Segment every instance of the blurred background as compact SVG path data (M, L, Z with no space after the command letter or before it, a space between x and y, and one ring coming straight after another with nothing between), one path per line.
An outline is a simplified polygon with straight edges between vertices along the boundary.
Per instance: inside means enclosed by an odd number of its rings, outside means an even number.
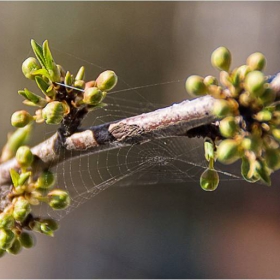
M77 208L61 220L61 227L54 238L38 235L36 247L30 250L25 250L18 256L6 256L0 260L0 278L280 278L280 200L279 175L275 174L272 186L254 185L238 181L228 181L221 184L216 192L210 193L202 192L198 183L143 185L122 188L112 187ZM24 78L21 72L21 63L31 54L30 38L40 43L48 39L56 61L72 72L77 71L79 66L84 65L88 70L88 79L93 79L104 69L114 69L120 77L120 89L155 84L160 84L140 91L141 101L149 101L148 105L135 106L135 113L152 107L158 103L170 104L188 98L184 88L185 77L194 74L204 75L219 74L211 67L210 57L213 50L222 45L229 48L233 55L233 67L243 64L251 53L259 51L265 54L267 61L266 74L274 74L280 70L280 33L279 26L280 3L275 2L0 2L1 41L0 50L1 101L0 106L1 147L5 142L7 133L11 131L10 116L16 110L25 108L16 91L25 87L32 90L33 84ZM42 125L31 140L34 145L50 135ZM133 91L121 99L133 100L138 94ZM94 125L94 120L88 117L86 121ZM133 114L132 105L128 106Z

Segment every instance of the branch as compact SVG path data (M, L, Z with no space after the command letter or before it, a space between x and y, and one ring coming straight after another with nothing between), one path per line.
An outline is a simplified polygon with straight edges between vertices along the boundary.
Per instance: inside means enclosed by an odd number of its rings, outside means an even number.
M60 137L58 132L45 141L32 148L32 152L36 157L33 167L36 172L52 167L62 162L78 156L83 156L96 153L103 151L135 144L139 144L156 139L163 138L181 136L187 136L187 132L193 128L212 123L217 118L212 114L212 110L215 100L212 96L208 95L191 101L187 100L162 109L132 117L118 121L82 129L66 138ZM9 169L19 169L19 166L15 158L0 165L0 184L2 185L10 182L10 178ZM61 148L65 152L58 152Z

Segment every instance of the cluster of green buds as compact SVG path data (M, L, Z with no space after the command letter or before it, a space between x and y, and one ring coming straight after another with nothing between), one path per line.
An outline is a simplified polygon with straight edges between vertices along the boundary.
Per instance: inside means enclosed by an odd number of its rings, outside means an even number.
M210 167L201 176L201 187L206 190L215 190L218 184L218 175L213 166L213 161L217 160L224 164L231 164L241 159L241 173L244 179L249 182L255 182L260 180L266 184L270 185L271 181L270 176L273 171L280 169L280 106L276 101L276 94L268 82L263 72L266 62L264 55L258 52L251 54L247 59L245 64L230 71L231 61L231 53L226 47L219 47L212 54L211 60L213 67L220 71L220 75L219 80L212 76L202 77L194 75L189 77L186 82L186 88L189 93L194 96L211 95L216 99L213 109L213 113L219 121L219 129L220 135L211 142L214 151L209 158L209 143L205 145L207 152L206 160L210 161Z
M18 171L11 169L10 172L12 183L8 198L10 202L0 214L0 257L6 252L13 254L17 254L21 251L22 247L31 248L34 243L34 237L27 231L34 231L46 234L46 235L53 236L54 231L59 227L55 220L47 218L35 217L32 214L32 207L42 202L48 203L51 208L58 210L67 208L70 204L70 198L68 192L58 189L54 189L56 179L54 174L47 170L43 171L38 175L34 175L32 171L32 165L34 157L30 148L23 145L18 148L15 157L20 168Z
M38 109L32 114L24 110L16 111L11 118L11 122L14 127L24 127L32 122L52 124L56 125L62 123L67 117L71 121L79 110L90 111L96 108L104 106L102 102L106 96L107 92L113 89L117 83L117 77L114 71L108 70L101 73L96 79L85 83L85 68L81 67L75 76L68 71L66 72L60 65L55 63L53 58L47 40L41 46L31 39L31 46L36 57L30 57L25 60L22 65L22 71L25 77L35 81L43 96L38 95L26 89L17 92L26 99L22 102L29 106L37 107Z

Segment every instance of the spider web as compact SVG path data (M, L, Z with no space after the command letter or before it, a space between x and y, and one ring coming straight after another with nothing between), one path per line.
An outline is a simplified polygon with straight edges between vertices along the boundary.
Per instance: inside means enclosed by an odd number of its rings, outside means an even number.
M71 197L71 206L65 210L59 211L54 211L48 207L43 209L46 206L41 206L40 210L58 220L98 194L110 187L131 187L139 185L152 185L164 183L172 184L179 183L185 183L187 188L191 183L196 183L199 188L199 180L201 173L209 166L204 157L203 139L190 139L186 137L176 137L163 140L156 140L139 145L139 144L107 151L103 151L94 155L81 156L62 163L53 169L57 176L57 187L67 190ZM107 105L105 108L97 110L88 115L84 121L82 126L91 126L117 120L136 115L170 105L159 102L159 96L162 90L174 90L175 86L184 81L177 80L136 87L132 87L121 79L118 84L118 88L107 96L105 101ZM226 171L224 166L217 166L216 166L219 173L221 184L226 180L241 180L239 171L234 167ZM95 73L100 73L100 67L90 63L89 68L86 64L87 72L92 66ZM49 138L56 130L50 130L46 125L45 138ZM85 61L79 61L79 65L85 64ZM64 150L59 151L63 157ZM62 56L60 52L56 57ZM72 54L70 59L74 59Z

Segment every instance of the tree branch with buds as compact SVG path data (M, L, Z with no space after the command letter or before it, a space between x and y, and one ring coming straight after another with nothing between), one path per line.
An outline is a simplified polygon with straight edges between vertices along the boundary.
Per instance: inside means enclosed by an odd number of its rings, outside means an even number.
M31 44L36 58L30 57L23 62L22 71L26 78L34 80L43 94L43 97L25 89L18 92L24 99L24 104L38 108L34 115L24 110L16 112L12 115L11 124L18 128L9 138L2 151L0 169L0 256L7 252L14 254L19 253L22 247L31 248L33 243L32 236L25 231L32 230L52 236L58 225L54 220L41 217L33 217L32 206L44 202L56 210L67 208L71 202L68 192L55 188L55 176L49 169L62 162L76 157L164 138L177 137L204 137L205 157L210 166L201 174L200 183L203 190L214 191L219 183L219 176L213 165L217 160L227 165L241 159L241 175L248 182L262 181L270 185L270 174L280 168L280 107L278 103L280 92L280 75L265 77L262 70L267 62L261 53L255 53L248 57L246 64L230 71L231 53L223 46L213 52L211 59L212 65L220 71L220 82L213 76L202 77L195 75L189 77L186 82L186 89L196 99L184 101L155 111L97 126L82 128L81 124L85 116L92 111L103 107L107 92L114 88L117 82L117 75L111 70L104 71L94 81L84 82L85 67L81 67L75 77L54 62L47 41L41 46L32 39ZM25 146L34 122L39 123L44 122L51 125L59 125L57 132L47 140L32 148Z

